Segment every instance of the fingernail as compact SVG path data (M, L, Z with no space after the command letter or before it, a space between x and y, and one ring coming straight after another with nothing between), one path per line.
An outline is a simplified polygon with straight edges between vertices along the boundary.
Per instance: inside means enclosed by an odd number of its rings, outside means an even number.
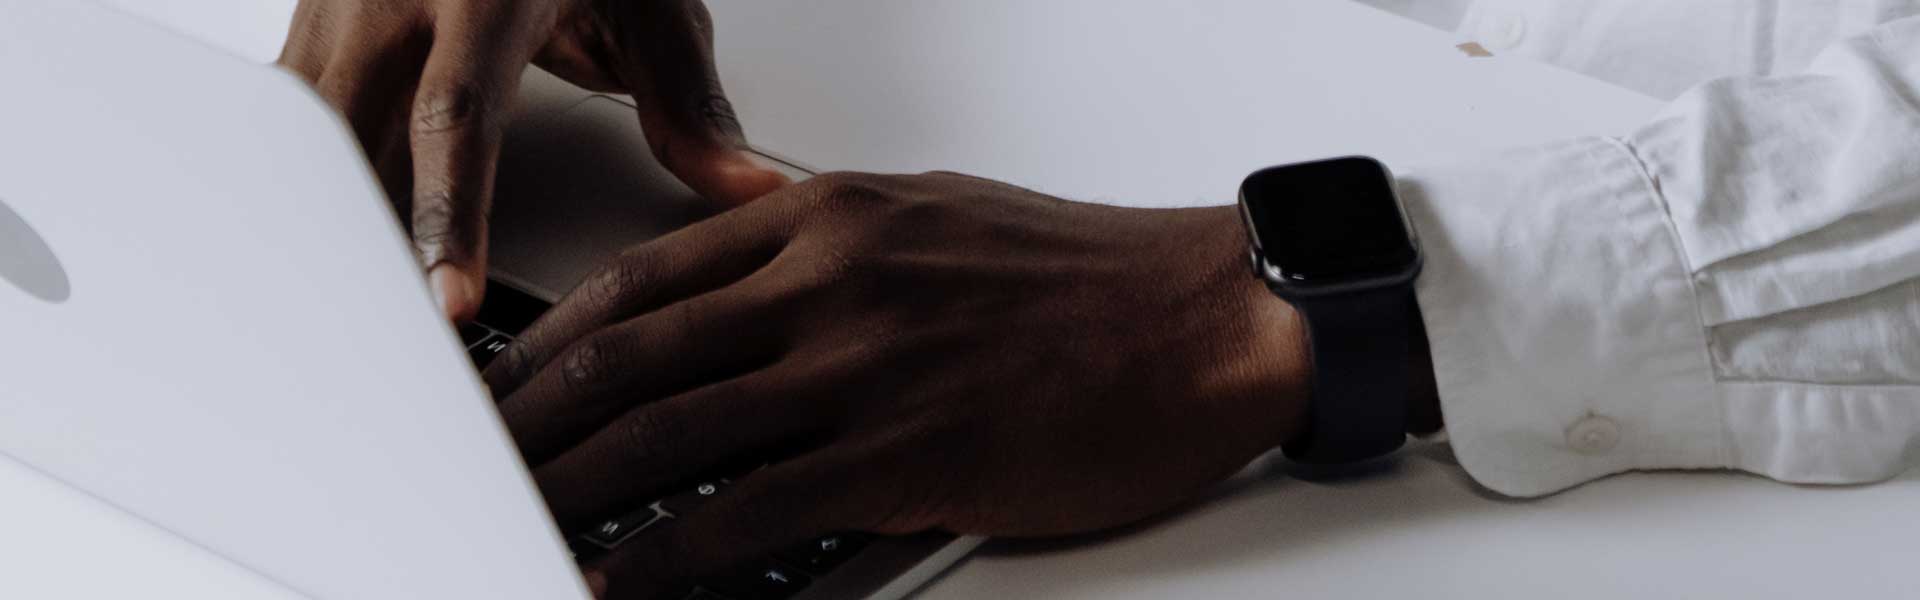
M476 290L472 279L451 264L443 264L433 268L429 273L429 283L436 302L444 314L450 319L456 322L463 322L472 318L477 309L480 292Z

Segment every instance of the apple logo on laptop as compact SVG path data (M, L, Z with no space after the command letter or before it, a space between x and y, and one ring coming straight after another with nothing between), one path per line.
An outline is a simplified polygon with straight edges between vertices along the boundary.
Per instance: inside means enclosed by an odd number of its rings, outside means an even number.
M7 206L4 200L0 200L0 282L6 282L35 298L52 303L61 303L68 299L71 290L67 275L51 249L20 215Z

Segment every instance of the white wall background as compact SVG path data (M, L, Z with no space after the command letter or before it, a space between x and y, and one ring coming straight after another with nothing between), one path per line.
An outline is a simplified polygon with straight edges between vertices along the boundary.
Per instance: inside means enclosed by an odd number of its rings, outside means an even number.
M256 62L270 62L277 57L285 35L285 28L262 28L261 23L290 23L296 0L101 0L106 4L143 17Z

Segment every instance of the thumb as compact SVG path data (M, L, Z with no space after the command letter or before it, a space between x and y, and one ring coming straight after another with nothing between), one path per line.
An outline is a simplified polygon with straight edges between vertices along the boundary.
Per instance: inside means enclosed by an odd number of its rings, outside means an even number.
M783 174L759 163L750 156L740 122L722 88L714 61L712 19L704 4L696 0L645 3L647 14L628 15L617 34L630 70L622 74L632 92L649 145L659 162L696 192L724 207L733 207L758 198L792 182Z

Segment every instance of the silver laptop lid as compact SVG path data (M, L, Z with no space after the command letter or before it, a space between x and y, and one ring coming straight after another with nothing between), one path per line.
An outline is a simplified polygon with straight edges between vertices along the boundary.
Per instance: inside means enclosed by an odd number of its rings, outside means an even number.
M0 94L0 200L9 210L0 287L0 451L309 596L333 598L584 598L576 571L453 333L440 324L402 237L345 128L299 82L283 73L227 57L91 3L68 0L0 0L0 70L10 83Z

